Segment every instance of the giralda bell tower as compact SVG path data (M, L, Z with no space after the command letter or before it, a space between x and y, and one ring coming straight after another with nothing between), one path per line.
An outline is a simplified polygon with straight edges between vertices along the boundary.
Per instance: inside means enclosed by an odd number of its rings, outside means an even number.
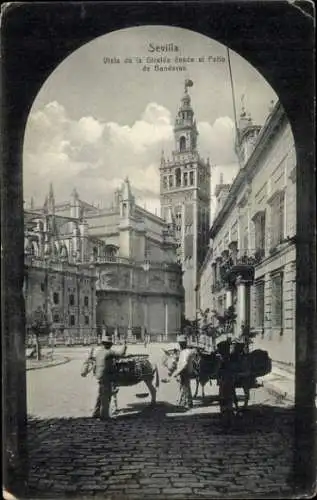
M210 207L210 176L211 176L209 159L205 162L200 156L197 149L197 141L198 133L195 120L188 88L193 86L192 80L186 80L184 93L175 121L174 131L175 145L171 160L166 158L162 152L160 171L160 189L161 217L170 220L171 214L175 232L178 242L178 257L183 269L183 283L185 291L185 317L191 320L195 319L197 307L197 295L196 291L198 270L204 259L208 247L209 239Z

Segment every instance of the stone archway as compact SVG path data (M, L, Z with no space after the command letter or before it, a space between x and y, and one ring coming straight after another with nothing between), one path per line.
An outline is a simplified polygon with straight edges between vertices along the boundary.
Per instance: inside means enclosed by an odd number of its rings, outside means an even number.
M31 105L43 82L64 58L81 45L102 34L129 26L148 24L174 25L196 31L229 46L258 69L278 94L292 126L298 160L297 187L297 265L296 404L298 417L296 423L296 468L303 487L308 487L315 475L314 456L315 445L312 433L315 423L315 412L313 408L316 375L315 370L316 341L315 336L316 315L315 308L316 271L315 256L315 183L313 145L313 86L312 82L313 54L313 24L309 15L303 15L291 5L277 2L259 4L255 6L245 3L234 5L230 3L194 4L170 3L168 9L162 2L146 7L142 4L132 5L77 4L9 5L3 13L2 25L3 41L3 87L5 132L4 137L4 161L1 203L3 216L6 223L2 228L3 251L2 270L4 294L3 301L3 377L5 417L5 455L6 465L4 483L13 493L22 492L25 484L26 460L26 391L16 389L25 387L23 275L24 271L23 250L22 153L25 124ZM23 58L21 58L21 40L23 40Z

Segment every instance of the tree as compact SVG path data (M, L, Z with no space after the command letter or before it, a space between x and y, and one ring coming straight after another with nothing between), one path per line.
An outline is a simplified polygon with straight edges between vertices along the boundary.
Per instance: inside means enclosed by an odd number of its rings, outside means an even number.
M27 316L26 321L27 330L34 335L35 339L35 344L36 350L37 360L41 360L41 353L40 336L48 335L51 327L51 323L50 323L46 314L41 307L39 307L33 311Z

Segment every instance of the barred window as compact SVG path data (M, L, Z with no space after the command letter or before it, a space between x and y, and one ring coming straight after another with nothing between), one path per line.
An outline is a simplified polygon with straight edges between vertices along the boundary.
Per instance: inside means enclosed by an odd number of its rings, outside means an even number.
M283 328L283 272L279 272L278 274L273 275L271 279L272 285L272 292L271 294L272 300L271 321L272 327L278 327Z
M278 194L274 199L271 204L271 246L274 247L280 243L281 243L284 238L284 202L285 204L284 196L284 192Z
M176 187L180 187L181 185L181 169L179 168L177 168L175 172L175 183Z
M258 328L264 328L265 305L264 285L264 281L259 281L255 283L255 313L254 318L255 326Z
M190 173L190 185L194 185L194 173L192 170Z

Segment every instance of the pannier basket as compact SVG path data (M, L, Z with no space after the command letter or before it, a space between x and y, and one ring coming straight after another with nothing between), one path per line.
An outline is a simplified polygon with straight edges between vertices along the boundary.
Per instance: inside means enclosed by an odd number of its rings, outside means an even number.
M139 354L137 355L129 355L119 359L115 359L113 363L113 370L111 376L114 383L118 385L125 386L136 384L141 381L144 377L149 376L153 373L151 364L150 364L148 355Z

